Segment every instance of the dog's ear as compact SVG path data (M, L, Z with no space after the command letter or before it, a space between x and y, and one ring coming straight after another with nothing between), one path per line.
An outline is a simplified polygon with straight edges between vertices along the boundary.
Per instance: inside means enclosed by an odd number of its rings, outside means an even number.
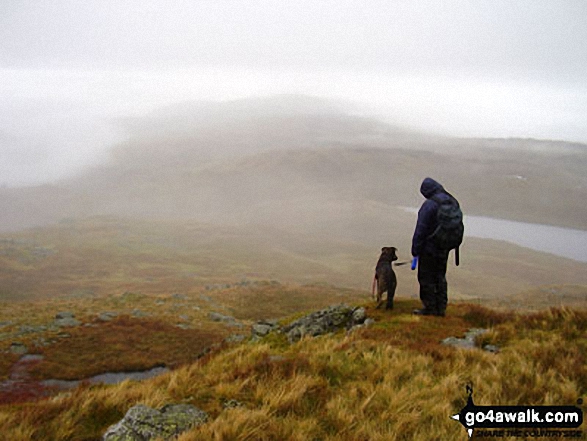
M398 260L398 258L396 254L397 248L393 247L391 247L390 250L391 251L390 254L392 255L392 259L393 261Z

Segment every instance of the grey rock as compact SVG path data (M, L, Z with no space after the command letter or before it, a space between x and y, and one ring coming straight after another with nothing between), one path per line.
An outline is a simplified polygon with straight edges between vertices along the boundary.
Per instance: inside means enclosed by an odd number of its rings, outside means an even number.
M465 334L465 338L472 340L475 340L477 337L482 335L488 332L488 330L487 329L477 328L472 328Z
M354 323L363 323L366 319L366 312L364 307L361 307L357 309L352 313L352 319Z
M176 404L172 405L167 405L158 410L149 407L144 405L137 405L128 410L124 418L119 422L108 429L103 437L103 441L146 441L157 438L168 440L173 438L192 427L204 424L208 418L207 414L194 406L186 404Z
M278 322L278 320L272 319L269 320L265 319L266 320L261 320L252 326L251 331L251 337L254 342L268 335L272 332L277 332L282 330Z
M10 347L9 351L13 354L23 355L28 353L28 349L24 344L17 342L13 342Z
M464 349L472 349L476 348L476 338L485 333L489 331L486 329L477 328L473 328L466 332L464 338L450 337L442 340L442 344L456 347Z
M61 327L70 327L79 326L81 323L77 320L72 312L60 312L55 316L55 320L54 322L56 326Z
M361 324L366 320L366 316L364 308L352 308L346 305L342 304L341 305L331 306L327 308L310 314L298 320L283 328L282 332L286 333L290 343L296 342L305 336L317 336L332 332L342 328L349 329Z
M75 319L63 319L61 320L56 320L55 324L59 327L73 327L78 326L82 323Z
M470 340L462 338L453 337L449 337L443 340L442 339L442 344L461 348L466 349L471 349L475 348L474 342Z
M34 333L38 333L46 331L48 329L47 326L40 325L40 326L21 325L18 330L16 334L17 335L24 335Z
M115 312L110 312L106 311L108 312L103 312L98 315L98 319L101 321L110 321L117 317L119 313Z
M271 326L267 324L262 323L258 323L252 326L252 334L261 337L263 337L269 334L274 328Z
M498 346L494 345L486 345L482 348L486 351L492 353L497 353L501 350L500 349Z
M209 319L213 321L227 323L235 323L236 319L234 317L221 314L221 313L214 312L210 312L208 315Z

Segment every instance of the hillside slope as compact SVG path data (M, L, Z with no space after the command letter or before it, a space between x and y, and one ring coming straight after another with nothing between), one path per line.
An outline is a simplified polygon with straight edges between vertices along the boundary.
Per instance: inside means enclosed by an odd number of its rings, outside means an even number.
M85 297L94 298L131 292L158 295L173 293L198 294L210 285L276 280L283 283L306 284L319 283L361 290L367 298L381 246L397 246L400 260L409 260L411 227L402 227L414 216L379 204L349 204L332 208L342 223L333 226L316 224L316 230L323 228L324 233L301 233L296 225L283 229L254 226L221 226L191 221L140 221L130 218L98 217L77 221L65 221L53 226L0 235L0 291L3 301ZM518 293L524 292L522 308L538 308L546 306L586 306L587 296L568 290L565 286L587 286L586 264L533 251L502 242L467 238L461 249L461 266L455 267L451 256L448 273L450 301L472 301L494 306L509 305ZM396 268L399 297L418 298L416 273L403 266ZM376 227L368 230L353 229L352 219L368 220ZM545 295L527 295L533 289L544 289Z
M25 406L0 406L0 422L5 434L15 441L43 438L88 440L97 439L131 407L138 403L157 408L170 403L190 403L211 415L207 423L180 436L180 441L212 439L265 440L281 439L296 440L318 439L329 440L404 440L463 439L467 436L461 425L451 419L467 402L466 385L472 384L476 402L486 405L572 405L587 392L587 348L583 336L587 328L586 313L564 309L553 309L530 315L497 312L469 305L457 306L447 318L415 317L410 314L415 302L399 301L394 312L376 311L367 306L367 315L375 319L375 324L352 332L305 339L290 346L283 335L272 335L256 343L246 342L219 348L197 362L151 380L108 386L81 387L72 392ZM452 336L461 337L469 328L488 328L477 345L493 344L500 348L497 354L475 349L465 350L442 345L440 340Z

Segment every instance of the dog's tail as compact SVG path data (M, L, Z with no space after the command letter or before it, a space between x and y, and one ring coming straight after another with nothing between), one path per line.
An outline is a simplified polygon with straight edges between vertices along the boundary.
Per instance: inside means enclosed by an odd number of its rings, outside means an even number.
M394 265L397 266L401 266L411 263L410 261L405 261L403 262L394 262Z

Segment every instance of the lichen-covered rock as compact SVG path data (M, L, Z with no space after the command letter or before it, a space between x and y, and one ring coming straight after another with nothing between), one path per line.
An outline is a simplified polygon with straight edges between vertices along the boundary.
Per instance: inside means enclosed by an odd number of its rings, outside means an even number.
M282 329L282 332L287 334L290 343L296 342L305 336L318 336L344 328L348 329L361 324L366 320L366 316L364 308L352 308L346 305L342 304L341 305L331 306L327 308L310 314L295 321Z
M354 310L352 315L352 319L354 323L364 323L367 317L366 316L366 311L364 307L361 307Z
M172 405L167 405L158 410L149 407L144 405L137 405L128 410L124 418L119 422L108 429L103 437L103 441L146 441L157 438L170 439L192 427L200 425L206 422L208 418L207 414L194 406L185 404L176 404Z

